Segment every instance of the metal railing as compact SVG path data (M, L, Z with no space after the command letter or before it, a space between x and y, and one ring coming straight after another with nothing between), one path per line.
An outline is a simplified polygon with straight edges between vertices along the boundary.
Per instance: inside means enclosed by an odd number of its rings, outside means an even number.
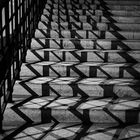
M46 0L2 0L0 3L0 132L2 132L2 123L6 106L8 102L12 102L12 97L13 87L16 80L20 78L19 76L21 65L25 60L26 53L28 48L30 48L31 39L33 35L42 11L44 7L45 1Z

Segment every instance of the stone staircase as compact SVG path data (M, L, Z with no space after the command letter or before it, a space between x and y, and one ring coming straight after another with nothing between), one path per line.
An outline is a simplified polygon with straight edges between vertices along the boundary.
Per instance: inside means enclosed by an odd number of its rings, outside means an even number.
M3 139L40 140L38 139L47 140L62 140L73 139L78 140L82 139L86 140L101 139L105 140L132 139L136 140L140 139L140 65L140 1L136 0L51 0L46 0L46 5L35 33L34 39L32 37L31 48L27 51L26 62L22 65L21 72L21 80L17 81L14 88L14 103L8 104L5 114L4 123L5 134L0 137Z

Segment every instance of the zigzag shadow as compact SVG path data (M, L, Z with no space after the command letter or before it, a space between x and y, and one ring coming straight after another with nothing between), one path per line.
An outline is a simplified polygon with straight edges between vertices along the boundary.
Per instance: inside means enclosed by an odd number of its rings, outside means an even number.
M122 56L121 57L125 58L126 63L128 60L128 66L119 66L119 77L123 77L123 76L126 70L132 77L136 78L139 78L140 76L140 75L139 71L134 68L137 63L136 63L137 61L132 57L128 57L129 54L123 53L118 53L120 52L116 53ZM88 60L88 56L87 52L76 53L78 52L76 51L72 51L68 53L70 53L70 55L72 55L75 59L75 61L76 59L78 64L78 62L80 63L87 62ZM49 55L50 53L47 51L44 52L44 58L37 53L36 51L32 51L32 53L40 60L37 63L40 61L40 62L46 60L44 61L49 61ZM107 52L104 53L104 56L101 55L103 54L96 52L93 53L97 56L96 57L100 59L104 62L110 62L109 55L109 53ZM63 52L62 57L56 53L52 51L51 54L51 55L52 55L59 61L56 63L61 62L62 62L66 60L66 54L67 53ZM103 72L106 76L108 76L110 75L107 71L103 70L103 68L95 66L94 67L94 71L96 71L96 75L94 74L95 78L97 75L97 70L99 70ZM28 64L27 66L29 70L33 72L35 75L39 76L38 72L31 66L33 64ZM79 76L83 73L82 70L81 73L79 69L75 67L71 67L70 69L75 71ZM76 42L76 47L79 49L84 49L84 47L79 43L81 42ZM52 69L55 73L55 69L52 68L54 67L49 67ZM57 44L57 45L62 47L60 42L60 44ZM90 72L93 67L90 67L92 68L88 71ZM75 44L73 41L73 45L75 46ZM46 66L46 69L48 72L47 68ZM45 71L44 69L44 73L46 73ZM129 63L131 62L132 64ZM56 73L57 75L57 72ZM111 76L110 77L111 79Z
M93 124L86 125L78 123L74 124L60 125L62 124L56 123L51 124L53 125L49 125L49 128L47 130L43 129L41 124L33 124L28 127L28 126L23 127L21 130L19 129L20 133L13 132L12 134L4 139L3 140L11 139L11 138L16 140L16 138L20 138L29 139L34 137L35 136L34 140L41 140L49 138L49 136L55 139L62 140L71 140L69 139L75 140L83 138L98 138L98 135L108 136L108 138L113 139L120 139L120 138L124 139L128 140L126 139L136 138L136 140L140 136L138 132L136 132L139 125L127 125L123 127L115 125L111 126L105 126ZM128 137L124 137L130 132L135 132L135 135L134 135ZM31 129L35 128L34 131L35 132L30 133L29 129ZM65 132L69 135L63 136L65 135L61 135ZM74 130L74 128L77 128L77 130ZM24 134L24 136L20 136L23 134ZM111 133L114 132L115 130L115 133ZM45 127L47 125L46 123ZM122 135L123 133L123 137Z
M96 128L94 132L91 128L92 132L90 132L88 131L90 127L93 125L95 126L94 122L91 122L90 119L90 113L89 109L84 109L82 113L77 110L78 107L82 105L80 104L87 103L88 106L87 100L88 102L88 97L86 98L80 98L80 100L76 101L74 105L70 105L68 109L68 111L69 111L79 119L83 123L77 123L83 126L79 127L82 128L77 132L79 133L73 133L72 137L80 138L89 134L94 134L103 132L104 134L109 128L109 130L113 128L121 128L121 129L129 126L134 125L138 123L139 113L135 112L135 107L133 107L133 112L131 115L132 109L129 110L129 109L125 111L125 122L124 122L112 112L109 109L108 111L109 106L112 106L112 104L115 104L119 102L117 98L114 98L103 107L103 111L107 114L119 124L113 124L116 126L107 126L107 128L108 129L100 127L103 129L99 130L97 129ZM53 132L56 126L59 125L60 122L51 115L52 113L53 108L45 108L49 105L54 103L53 102L57 101L58 97L51 99L50 102L45 105L41 107L41 121L39 124L44 124L49 125L50 123L53 125L47 129L43 131L43 133L41 132L42 135L38 135L40 139L45 137L49 132ZM19 107L24 104L29 102L33 99L29 98L31 99L27 101L22 103L22 104L20 103L12 107L12 110L16 112L21 118L25 120L26 123L21 126L13 132L7 137L4 139L14 137L19 134L21 133L29 127L31 127L31 128L38 124L34 124L34 122L23 113L18 107ZM126 100L120 103L120 105L128 107L129 107ZM112 137L119 137L121 130L119 131L119 130L114 132L116 132L115 134L117 135L112 135ZM97 98L97 100L101 101L105 98ZM62 103L58 102L59 103L57 106L65 105ZM101 107L103 105L96 105L95 108L97 107ZM74 100L71 97L69 98L66 99ZM135 99L131 99L130 101L135 101ZM32 135L25 135L23 136L28 136L30 137ZM72 126L76 126L71 123L70 125ZM133 118L133 124L131 123ZM85 134L83 131L86 131ZM54 106L54 107L55 109L56 105ZM86 133L87 131L90 133ZM61 128L60 126L59 129ZM53 120L53 124L52 122Z

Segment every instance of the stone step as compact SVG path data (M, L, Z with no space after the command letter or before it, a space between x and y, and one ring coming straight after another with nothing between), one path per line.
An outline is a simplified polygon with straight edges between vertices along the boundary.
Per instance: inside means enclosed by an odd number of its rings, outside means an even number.
M112 98L98 98L92 97L88 98L74 97L40 97L36 98L30 98L21 104L20 105L19 101L23 102L23 99L19 98L16 99L18 100L16 105L12 104L9 105L5 113L5 118L9 124L13 123L14 122L19 123L25 121L23 122L46 123L56 122L63 123L85 123L83 124L97 123L101 124L103 123L124 124L133 124L140 123L140 108L139 110L140 103L140 99L132 98L124 99L116 98L118 99ZM17 116L19 117L14 117Z
M41 17L41 21L50 22L59 22L57 23L64 22L75 22L90 23L102 22L105 23L133 23L137 24L135 23L140 23L140 17L132 17L116 16L106 16L108 15L104 16L90 15L69 15L71 16L67 15L60 15L62 16L54 15L50 16L46 15L42 15Z
M106 17L113 15L120 16L129 17L133 16L134 17L139 17L140 15L140 9L139 11L133 10L106 10L108 11L104 10L96 10L95 13L95 15L99 15L97 16L101 15L100 16L104 15L105 17L108 16Z
M36 38L32 38L31 44L31 48L32 50L37 49L49 48L60 49L81 49L97 49L102 50L100 49L107 50L136 50L140 50L140 40L121 40L99 39L93 39L95 40L89 39L80 39L72 38L74 39L60 38L54 39L50 38L42 39Z
M51 1L53 0L48 0L47 3L48 4L54 4L52 3L58 4L56 3L65 4L63 3L68 4L109 4L116 5L114 4L127 5L140 5L140 1L138 0L118 0L120 1L116 0L102 0L104 1L100 0L85 0L87 1L83 0L74 0L76 1L72 0L74 1L68 0L64 1L66 0L55 0Z
M43 14L48 16L53 15L57 15L61 16L70 15L70 16L75 15L77 16L82 15L80 16L85 15L89 15L91 16L95 15L114 16L121 16L126 17L124 16L129 17L140 17L140 10L138 11L134 10L136 11L116 10L106 10L108 11L103 10L99 10L83 9L58 9L60 10L56 9L52 9L50 10L48 9L44 9L43 12Z
M140 5L129 5L131 4L125 5L116 4L112 5L106 4L107 5L102 4L104 5L96 4L57 4L59 3L55 4L54 3L52 4L46 4L45 7L47 9L90 9L94 10L98 9L109 10L135 10L133 11L138 10L139 12L140 8Z
M86 49L82 50L72 49L52 49L48 48L50 49L31 50L28 50L27 52L26 61L28 62L41 61L45 60L46 61L54 61L59 62L64 61L69 62L73 61L76 62L107 62L114 63L114 62L118 63L122 63L126 62L131 63L135 63L140 62L140 51L134 51L116 50L92 50Z
M35 34L35 38L52 38L56 39L61 38L67 38L69 39L73 38L82 39L111 39L128 40L140 40L140 32L132 31L108 31L86 30L87 31L79 30L48 30L36 29Z
M46 61L42 61L40 62L28 63L24 63L21 68L20 77L20 78L25 77L45 76L64 77L84 77L82 78L91 77L110 78L133 78L140 79L140 63L135 64L131 63L101 63L85 62L81 63L77 62L54 62Z
M97 9L97 5L94 4L90 5L76 4L70 5L72 4L66 4L68 5L64 4L60 4L56 3L58 4L46 4L45 7L47 9L51 9L49 10L54 9L93 9L93 10Z
M61 97L59 96L66 97L77 97L75 96L82 97L96 97L100 98L109 97L115 97L124 98L131 97L129 98L135 97L139 98L140 96L140 81L139 79L129 78L114 78L110 79L106 78L94 78L90 77L90 78L70 77L52 77L48 76L42 77L38 77L34 76L36 77L25 77L23 78L24 80L17 81L14 88L14 96L20 96L24 98L28 98L32 96L34 97L37 96L48 96Z
M55 122L55 121L51 123L37 124L32 124L28 125L28 127L22 130L12 138L16 139L14 140L20 139L24 139L29 140L33 138L31 137L35 137L36 139L40 139L40 137L42 137L46 140L52 140L65 139L69 140L78 139L90 140L91 139L101 140L122 139L130 139L134 137L135 139L136 140L140 139L139 132L139 124L131 124L133 125L128 124L124 126L122 126L115 124L97 124L93 123L89 124L75 123L63 123ZM9 126L9 123L6 128L8 130L10 130L8 132L12 130L13 131L12 134L15 134L16 132L15 124L13 122L13 125ZM12 137L8 136L7 135L6 139L10 139ZM116 132L120 132L121 133L116 133ZM18 127L19 129L22 127ZM2 137L4 137L3 134Z
M139 12L140 8L140 5L130 5L132 4L128 5L130 4L126 5L127 4L123 5L117 4L111 5L107 5L109 4L105 5L104 4L102 5L99 4L99 5L96 6L100 8L97 9L106 10L128 10L137 11L138 10ZM70 6L70 8L71 8L71 7ZM92 7L91 6L91 8L92 8Z
M136 0L138 1L133 0L135 1L131 0L132 1L128 0L127 1L125 0L121 0L123 1L118 0L120 1L116 0L115 1L113 0L102 0L104 1L100 0L98 0L94 2L94 4L98 4L102 6L106 5L104 6L109 5L115 5L128 6L139 6L140 5L140 1ZM87 4L88 4L88 3L87 2Z
M40 29L42 29L46 30L44 29L59 30L92 30L109 31L140 31L140 24L136 23L97 23L93 20L92 20L88 23L87 21L86 23L80 22L64 22L58 23L60 22L54 22L40 21L38 25L39 30Z

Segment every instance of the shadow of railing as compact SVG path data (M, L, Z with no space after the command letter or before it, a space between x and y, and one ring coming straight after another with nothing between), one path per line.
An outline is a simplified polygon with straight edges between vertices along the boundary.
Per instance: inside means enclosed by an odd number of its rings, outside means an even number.
M66 103L62 101L66 98L62 98L60 103L58 96L57 97L50 100L45 105L40 108L42 117L41 116L41 121L38 125L38 123L34 123L30 118L19 109L20 106L25 104L29 102L31 104L29 105L36 103L31 101L32 100L31 98L27 100L24 102L18 104L13 107L12 106L12 110L18 114L26 123L26 121L28 122L23 125L19 126L19 128L15 130L9 135L4 139L15 137L15 139L18 138L29 138L38 134L41 134L37 136L36 135L35 139L39 139L46 138L51 133L53 137L59 139L63 138L68 139L72 138L73 139L79 138L86 137L94 138L95 136L97 139L97 135L106 135L110 137L110 138L114 138L118 139L123 137L124 139L131 138L139 137L139 124L136 123L138 123L139 113L134 111L136 110L135 106L131 104L131 100L133 102L138 101L138 99L124 100L120 102L119 101L119 100L114 98L108 102L107 103L106 99L100 98L95 98L100 102L101 100L102 105L97 104L93 107L91 109L103 107L103 112L111 118L117 122L113 124L108 124L96 123L92 120L91 122L91 113L90 108L84 109L82 113L77 109L83 104L87 104L87 106L93 105L94 99L92 103L93 104L90 104L90 100L87 98L82 98L77 101L72 99L71 97L66 99L68 100L72 100L72 104L69 104L69 108L68 111L70 112L80 120L83 122L79 123L81 122L73 123L62 123L52 116L52 110L56 107L64 106L67 104ZM131 107L130 111L129 109L125 111L124 120L122 118L118 117L115 113L108 109L113 105L111 104L117 104L117 103L123 108L125 107L127 108ZM54 102L54 107L48 108L46 107L48 106L52 104L52 106ZM39 130L44 130L39 132L37 132L37 128L40 124ZM43 102L39 102L35 104L40 106L41 105L39 104ZM125 128L127 130L126 133L124 133ZM130 133L128 132L132 132L132 137ZM129 135L124 135L127 133L129 133ZM69 135L63 135L64 133ZM44 101L45 103L45 98ZM31 130L33 131L28 131ZM71 133L68 132L70 131ZM31 132L32 134L29 133ZM25 135L20 135L23 134Z

